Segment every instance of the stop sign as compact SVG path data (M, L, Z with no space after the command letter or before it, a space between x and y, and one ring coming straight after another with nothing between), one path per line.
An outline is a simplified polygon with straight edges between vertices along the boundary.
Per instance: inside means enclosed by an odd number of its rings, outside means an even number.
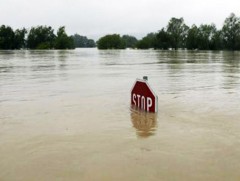
M139 108L146 111L151 112L157 112L158 108L158 98L151 88L146 80L143 80L137 79L131 91L131 105L134 105Z

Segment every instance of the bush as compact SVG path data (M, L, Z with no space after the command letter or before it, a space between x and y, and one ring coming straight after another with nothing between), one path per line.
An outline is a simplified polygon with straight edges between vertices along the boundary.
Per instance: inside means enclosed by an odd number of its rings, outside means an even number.
M102 37L98 40L97 45L98 49L125 49L126 47L126 46L124 42L120 36L121 35L115 34L111 35L107 35L103 37Z

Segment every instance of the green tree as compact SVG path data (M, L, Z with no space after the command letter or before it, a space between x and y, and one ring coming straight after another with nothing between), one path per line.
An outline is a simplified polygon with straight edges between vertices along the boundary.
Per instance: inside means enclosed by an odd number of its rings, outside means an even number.
M85 36L77 35L79 34L75 34L71 37L73 38L75 47L79 47L82 48L87 47L85 48L89 47L88 48L96 47L96 44L94 40L90 39L89 39Z
M96 47L96 44L94 40L92 39L87 39L86 47L91 48Z
M223 36L223 40L226 48L231 50L235 50L240 49L240 18L238 17L233 13L231 13L229 17L225 19L224 24L222 30Z
M98 49L125 49L126 47L125 43L124 42L120 36L121 35L115 34L111 34L113 35L107 35L103 37L102 37L98 40L97 45Z
M191 49L210 50L217 50L222 49L222 34L220 30L219 32L214 24L208 25L204 24L206 25L200 25L199 29L196 25L194 25L189 29L187 38L186 45L187 49Z
M14 37L15 39L14 35L15 36L14 32L11 27L3 25L0 28L0 49L13 49L15 48L14 43Z
M154 46L155 49L164 49L166 50L170 48L171 44L171 38L169 34L163 29L165 28L162 28L156 35L156 40Z
M186 40L189 27L186 24L185 26L184 19L182 18L171 18L167 26L167 31L168 33L171 37L171 44L172 48L176 49L179 48L184 48L186 45Z
M128 35L123 35L122 38L125 43L126 47L129 48L135 48L138 41L136 37Z
M222 32L221 30L217 30L214 34L211 41L210 49L213 50L222 50L224 46L223 45L223 37Z
M146 49L153 48L155 47L156 39L156 34L154 33L148 33L150 34L146 34L148 35L144 37L139 41L137 42L136 47L139 49Z
M55 44L54 48L57 49L73 49L74 47L74 45L73 38L68 36L65 31L65 27L63 26L59 28L57 32L57 36L55 40Z
M24 27L23 29L17 29L15 32L14 41L14 45L15 49L17 49L24 48L26 45L25 38L25 34L26 36L27 31Z
M186 45L187 49L198 49L198 38L199 30L197 26L195 25L194 25L189 29L186 41Z
M215 35L217 31L216 27L213 23L212 25L200 25L199 29L198 30L198 49L203 50L208 50L212 49L213 38Z
M54 46L54 42L56 37L52 28L53 27L47 26L39 26L37 27L32 27L28 35L27 40L27 47L31 49L52 49Z

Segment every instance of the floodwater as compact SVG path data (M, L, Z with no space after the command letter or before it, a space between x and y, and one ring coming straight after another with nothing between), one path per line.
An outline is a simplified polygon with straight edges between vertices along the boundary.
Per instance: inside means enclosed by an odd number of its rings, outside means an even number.
M62 51L32 51L28 50L10 51L0 51L0 181L51 181L55 180L68 181L160 181L184 181L188 180L211 181L240 181L240 52L208 51L170 51L140 50L117 50L77 49ZM130 91L137 77L141 79L144 75L148 75L149 83L158 96L158 114L146 113L130 107Z

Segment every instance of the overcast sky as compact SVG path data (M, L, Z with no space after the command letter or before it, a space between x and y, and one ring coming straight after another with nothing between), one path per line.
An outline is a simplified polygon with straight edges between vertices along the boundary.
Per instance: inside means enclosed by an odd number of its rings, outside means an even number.
M0 25L4 24L10 26L14 29L24 27L28 28L39 25L48 25L56 29L60 26L65 26L68 34L72 34L77 33L81 35L87 36L96 40L101 36L112 33L125 34L133 35L140 38L150 32L156 32L167 25L168 22L171 17L184 18L186 24L190 26L195 23L195 24L199 25L203 23L215 23L220 29L226 17L233 11L238 16L240 16L240 0L0 0Z

